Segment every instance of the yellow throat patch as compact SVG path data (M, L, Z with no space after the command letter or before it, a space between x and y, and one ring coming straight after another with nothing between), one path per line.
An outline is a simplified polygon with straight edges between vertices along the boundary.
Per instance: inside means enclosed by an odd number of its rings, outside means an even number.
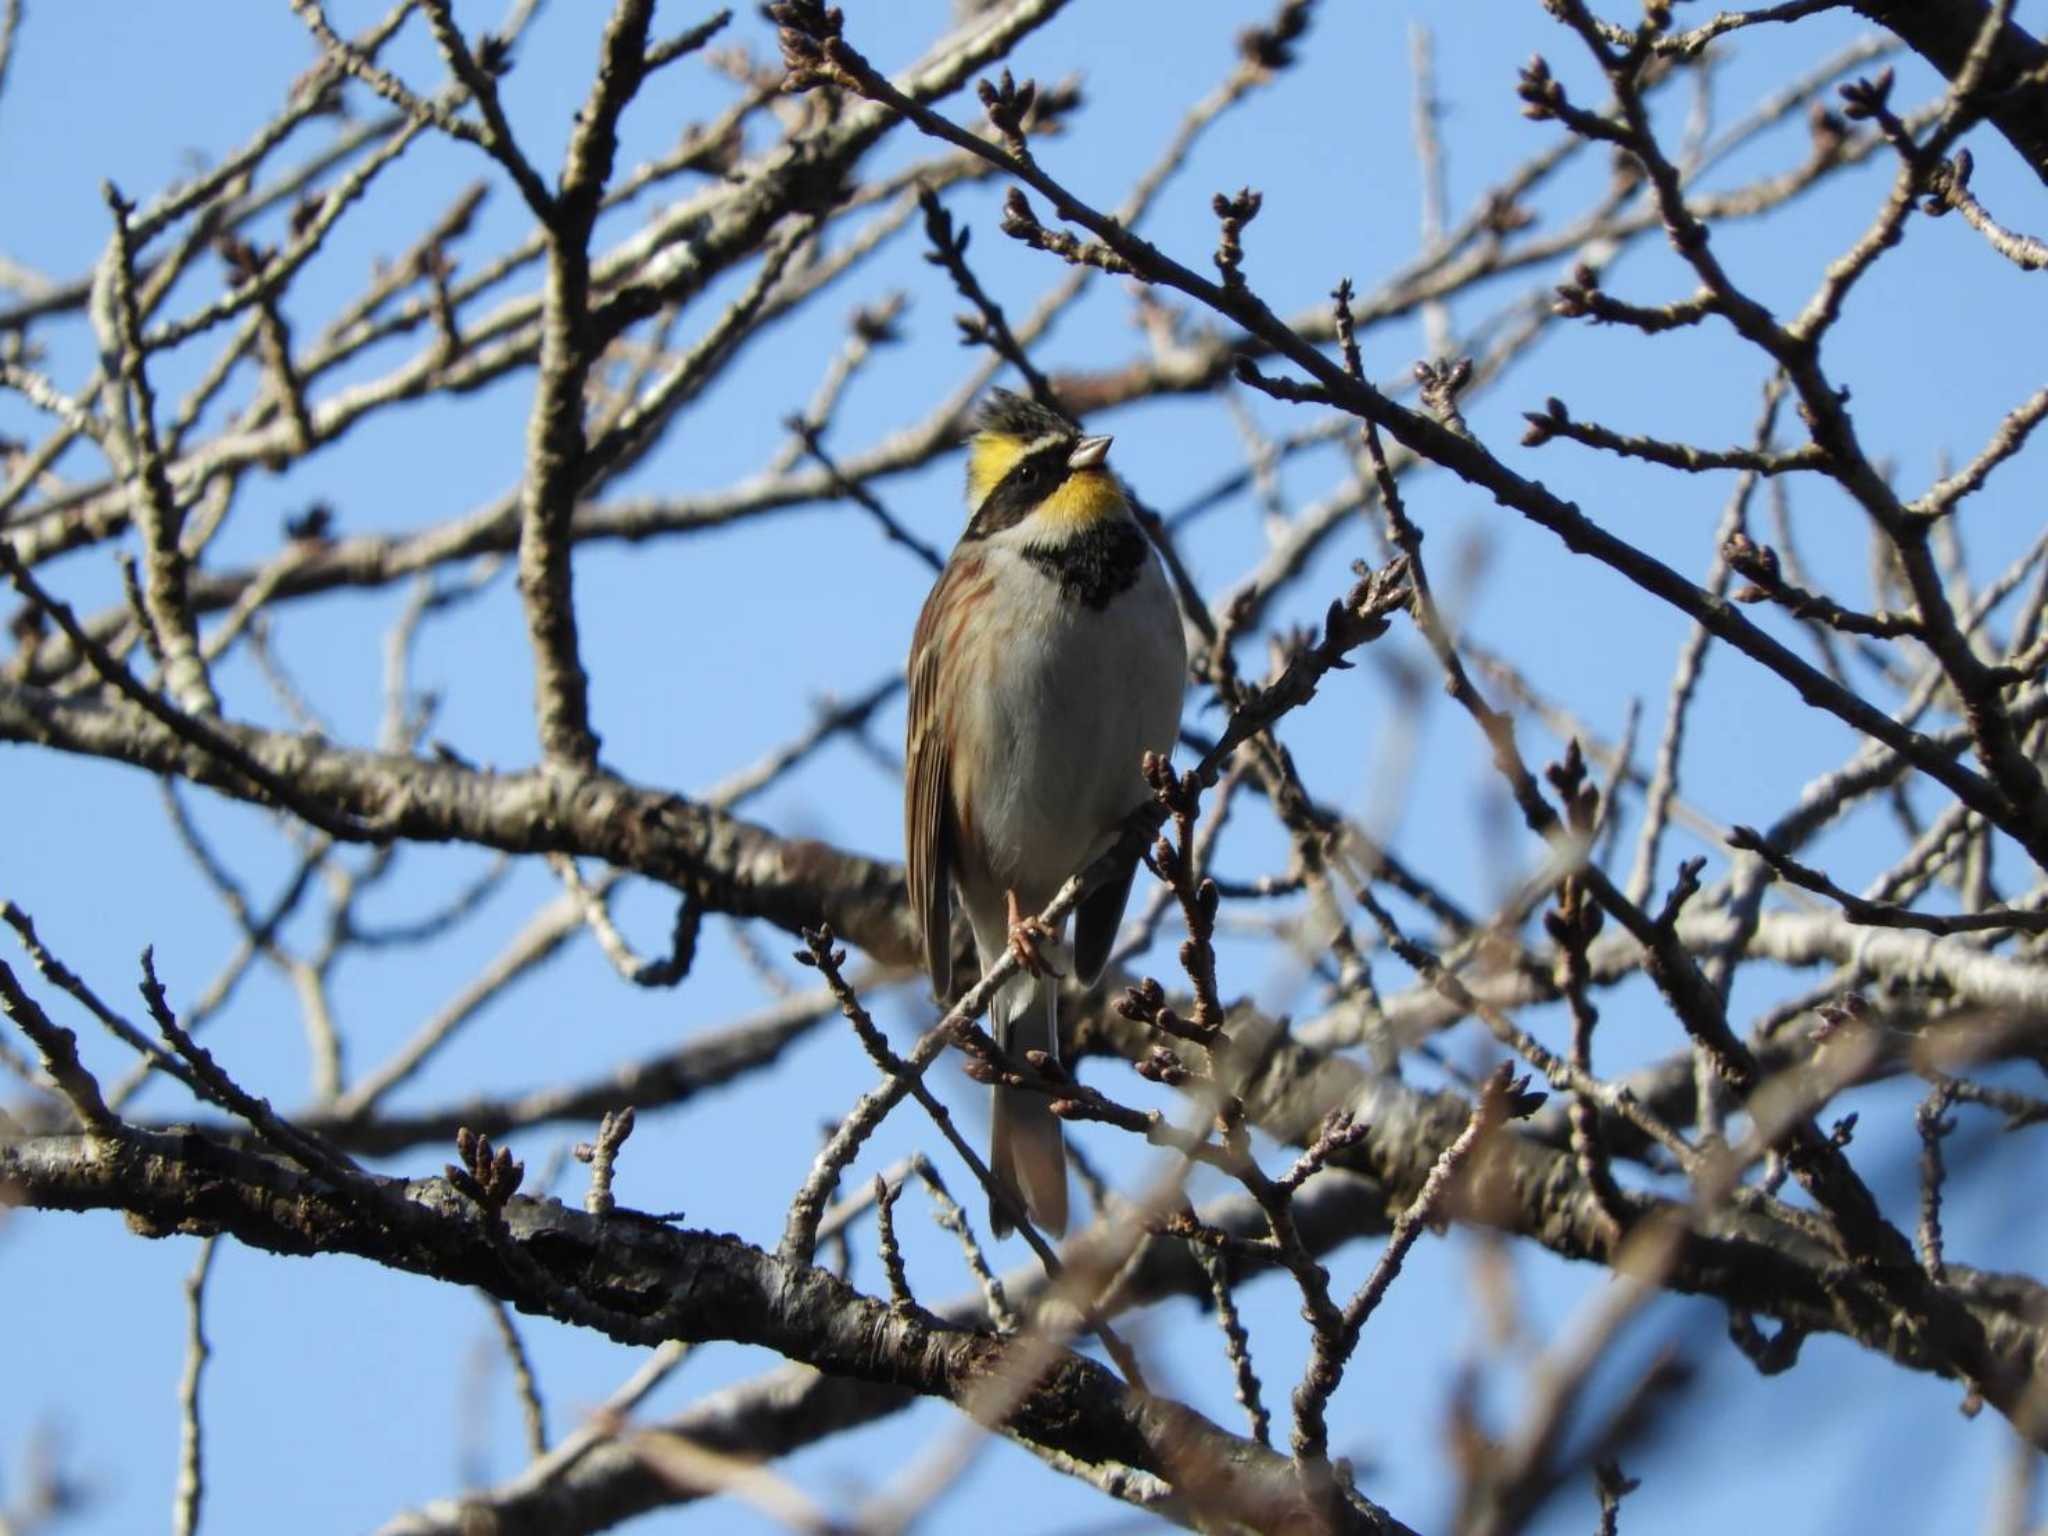
M1035 519L1055 532L1076 533L1121 514L1124 503L1115 478L1101 468L1089 468L1072 473L1040 504Z

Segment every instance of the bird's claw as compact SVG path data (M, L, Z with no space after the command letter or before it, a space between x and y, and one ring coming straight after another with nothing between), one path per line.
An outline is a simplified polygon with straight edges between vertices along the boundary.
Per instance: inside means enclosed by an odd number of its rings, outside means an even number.
M1051 965L1041 952L1040 946L1058 941L1050 929L1036 917L1022 913L1014 892L1006 893L1008 905L1008 946L1025 972L1036 978L1049 976L1062 979L1063 973Z
M1039 945L1052 941L1053 936L1043 923L1034 918L1026 918L1009 929L1009 947L1023 969L1034 977L1050 976L1061 979L1063 973L1051 965L1040 952Z

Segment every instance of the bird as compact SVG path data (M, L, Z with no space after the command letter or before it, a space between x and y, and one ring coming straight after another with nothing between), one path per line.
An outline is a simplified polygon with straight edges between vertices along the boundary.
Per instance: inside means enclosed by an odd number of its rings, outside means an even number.
M1085 435L1064 414L999 388L990 393L971 424L966 469L969 519L918 615L908 665L905 814L909 907L935 994L942 1006L954 998L952 920L955 897L966 913L982 974L1010 949L1022 962L989 1005L992 1035L1015 1062L1036 1050L1058 1061L1058 993L1066 923L1050 933L1035 919L1064 883L1115 846L1125 820L1149 795L1142 765L1147 753L1169 754L1178 733L1186 671L1185 642L1176 597L1107 457L1111 437ZM994 1089L989 1163L992 1176L1041 1230L1058 1237L1067 1229L1068 1187L1062 1128L1046 1094L998 1084ZM1136 854L1074 907L1071 965L1083 985L1097 981L1107 962L1135 872ZM991 1197L991 1227L1000 1238L1014 1226L1002 1201Z

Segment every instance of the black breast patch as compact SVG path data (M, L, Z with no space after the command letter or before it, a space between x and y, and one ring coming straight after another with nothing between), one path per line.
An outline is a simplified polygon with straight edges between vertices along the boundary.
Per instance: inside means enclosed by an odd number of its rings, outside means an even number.
M1026 559L1060 584L1064 595L1097 610L1103 609L1112 598L1134 586L1150 553L1143 532L1126 516L1108 518L1057 544L1029 544L1021 550Z

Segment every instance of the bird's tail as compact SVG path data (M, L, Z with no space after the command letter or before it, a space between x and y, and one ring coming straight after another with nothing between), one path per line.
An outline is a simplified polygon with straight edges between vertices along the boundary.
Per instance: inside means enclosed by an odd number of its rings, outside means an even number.
M1068 1212L1068 1184L1061 1123L1043 1093L999 1086L994 1089L990 1160L992 1176L1022 1204L1036 1225L1055 1238L1065 1235ZM1021 1066L1028 1051L1042 1050L1057 1057L1057 977L1017 974L1002 986L992 1008L997 1041ZM996 1237L1008 1236L1014 1226L999 1202L991 1201L990 1223Z

